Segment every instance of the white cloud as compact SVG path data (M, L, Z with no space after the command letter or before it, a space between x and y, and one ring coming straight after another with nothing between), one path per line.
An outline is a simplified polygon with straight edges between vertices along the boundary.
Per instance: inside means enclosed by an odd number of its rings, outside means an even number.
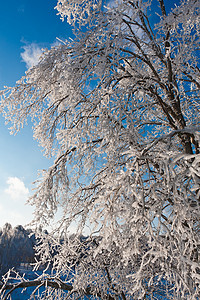
M40 47L35 43L31 43L31 44L23 46L24 51L25 52L21 53L22 60L26 63L27 68L29 68L37 64L42 53L42 51Z
M5 193L9 195L10 196L12 200L26 200L29 194L29 189L25 187L24 182L20 179L16 177L9 177L6 182L9 185L8 188L5 189Z

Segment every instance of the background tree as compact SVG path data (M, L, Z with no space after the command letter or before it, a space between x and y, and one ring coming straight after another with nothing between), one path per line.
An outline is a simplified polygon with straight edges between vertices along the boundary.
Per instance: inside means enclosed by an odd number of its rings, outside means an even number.
M199 115L200 111L199 96L200 80L199 57L200 0L184 0L174 8L166 7L169 2L162 0L154 1L122 0L109 3L111 7L103 8L101 1L93 0L59 0L57 6L58 12L74 26L75 40L54 47L43 54L38 65L30 69L14 88L8 88L3 92L2 103L7 120L13 123L12 131L18 131L30 116L34 122L34 135L44 149L46 156L55 156L55 163L45 172L37 183L37 190L29 202L35 206L35 225L45 226L50 223L58 208L62 207L63 214L54 233L47 235L41 235L42 242L38 246L41 263L52 262L54 273L53 278L29 284L46 284L49 299L63 298L62 289L69 291L71 296L93 295L106 299L147 299L163 297L170 299L196 299L200 296L199 239L200 193L200 163L199 144L200 132ZM68 227L76 221L78 234L88 227L89 235L86 249L84 242L77 239L69 240ZM85 255L81 254L80 248L85 249ZM56 247L57 255L52 255Z
M34 247L36 243L32 232L32 237L29 237L29 234L31 234L31 230L24 230L23 226L19 225L13 228L10 223L6 223L3 228L3 229L0 233L0 275L5 274L10 268L17 267L22 263L29 263L34 262Z

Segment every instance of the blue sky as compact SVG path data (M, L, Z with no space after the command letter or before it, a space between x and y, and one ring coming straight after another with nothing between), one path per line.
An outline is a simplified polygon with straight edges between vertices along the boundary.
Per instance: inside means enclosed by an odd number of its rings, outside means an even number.
M36 60L41 48L50 48L56 41L56 37L64 39L71 35L71 30L66 22L62 22L56 14L57 12L54 8L57 2L56 0L12 0L8 1L1 1L0 18L0 90L5 86L13 86L17 80L23 76L28 67ZM0 228L7 222L11 223L14 226L20 224L24 225L30 222L32 216L33 208L25 204L27 197L31 194L32 182L37 178L37 174L39 169L47 168L51 162L43 157L41 150L38 146L37 141L33 140L32 135L32 125L25 127L20 133L15 136L11 136L2 116L0 116L0 208Z

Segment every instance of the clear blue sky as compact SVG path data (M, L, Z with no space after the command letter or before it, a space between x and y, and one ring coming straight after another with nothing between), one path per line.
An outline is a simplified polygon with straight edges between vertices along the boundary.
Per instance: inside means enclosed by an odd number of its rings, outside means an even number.
M56 42L56 37L64 39L71 35L71 30L67 23L61 21L54 8L57 2L56 0L12 0L8 1L1 1L0 18L0 90L6 85L13 86L17 80L22 77L30 64L34 62L41 48L48 48ZM50 164L48 160L44 158L40 148L38 147L37 142L32 137L32 126L31 124L14 137L10 135L7 127L5 126L3 117L0 115L0 207L0 228L7 222L11 223L14 226L18 224L24 225L30 221L33 209L29 206L25 206L25 202L33 187L31 183L37 178L37 173L39 169L47 168Z

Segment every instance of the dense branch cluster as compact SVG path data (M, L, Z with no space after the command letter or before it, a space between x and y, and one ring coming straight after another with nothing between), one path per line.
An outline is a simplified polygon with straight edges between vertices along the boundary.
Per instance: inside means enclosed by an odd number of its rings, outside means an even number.
M43 242L37 245L42 264L49 262L56 278L72 286L70 297L89 293L105 299L157 299L162 296L171 299L197 299L200 295L199 237L200 197L200 109L199 94L200 84L199 51L200 34L199 0L185 0L178 6L173 9L166 6L168 1L159 0L156 4L152 1L121 0L108 3L106 7L102 7L100 2L78 0L74 1L62 0L57 5L60 14L75 26L79 23L79 29L75 28L76 39L54 47L43 54L38 65L28 70L25 76L12 88L8 88L3 92L2 103L7 120L13 123L12 131L18 131L30 116L34 123L34 136L42 146L47 156L55 156L55 162L47 171L43 171L42 178L38 180L36 192L29 201L35 208L35 224L45 226L50 223L58 208L62 208L63 215L56 229L51 235L40 237ZM86 231L88 236L86 249L84 242L77 239L69 239L68 229L75 221L77 225L77 235ZM56 247L56 255L52 255L52 247ZM53 298L56 290L50 290Z

